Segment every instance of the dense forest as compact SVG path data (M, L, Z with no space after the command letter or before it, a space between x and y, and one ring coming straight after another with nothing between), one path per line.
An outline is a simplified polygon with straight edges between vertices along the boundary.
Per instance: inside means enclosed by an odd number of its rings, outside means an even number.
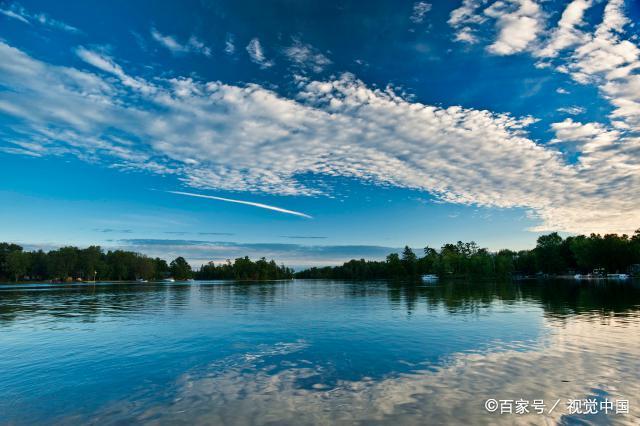
M169 264L164 260L159 258L151 258L141 254L128 251L118 250L104 252L99 246L92 246L82 249L75 247L64 247L46 252L42 250L27 252L20 245L5 243L0 243L0 278L15 280L28 278L34 280L58 280L77 279L92 280L96 279L111 280L158 279L174 276L184 279L191 275L191 269L185 259L179 257Z
M457 277L468 276L504 277L543 274L554 275L590 272L597 269L612 273L627 273L640 274L640 229L633 236L612 234L562 237L556 233L540 236L534 249L517 251L503 250L492 252L472 242L443 245L439 250L425 246L421 257L407 246L401 254L391 252L384 261L351 260L340 266L307 269L294 274L293 270L262 258L256 261L244 257L216 265L210 261L195 272L182 256L168 263L164 260L129 251L115 250L104 251L98 245L85 248L65 247L49 251L26 251L19 245L0 242L0 280L51 280L58 281L81 280L111 280L162 279L170 277L180 280L191 278L207 280L217 279L262 280L301 278L356 279L410 278L426 274Z
M83 280L87 281L98 280L158 280L171 277L180 281L194 277L200 279L273 279L292 278L293 271L283 266L277 266L274 261L268 262L263 258L255 262L247 257L236 259L234 263L229 262L216 266L211 262L194 272L188 262L182 257L178 257L169 263L160 258L152 258L135 252L120 250L103 251L98 245L82 249L75 247L65 247L47 252L41 251L26 251L19 245L8 243L0 243L0 280L45 280L62 281Z
M224 279L247 280L266 280L289 279L293 278L294 272L292 269L288 268L283 265L279 266L273 260L267 261L264 257L255 262L250 260L249 257L235 259L232 264L230 260L217 266L212 262L202 266L195 274L196 279L207 280Z
M340 266L319 268L315 267L296 273L296 278L357 279L401 278L416 277L425 274L435 274L439 276L491 276L495 277L528 276L539 274L557 275L561 274L588 273L598 268L611 273L640 273L640 229L633 236L612 234L602 236L598 234L573 236L564 239L556 233L540 236L534 249L517 251L503 250L492 252L478 246L475 242L451 244L446 244L438 250L430 247L424 248L422 257L417 256L411 248L406 246L402 254L390 253L384 261L351 260Z

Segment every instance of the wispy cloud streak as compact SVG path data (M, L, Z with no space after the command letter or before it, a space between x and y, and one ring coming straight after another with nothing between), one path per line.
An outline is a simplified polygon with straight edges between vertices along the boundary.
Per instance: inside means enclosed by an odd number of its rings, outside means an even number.
M280 238L297 239L325 239L328 237L324 236L312 236L292 235L284 235L279 237L282 237Z
M194 35L191 36L186 43L181 43L173 36L160 33L157 29L153 28L151 30L151 35L153 39L169 50L174 54L182 54L191 52L194 53L199 53L205 56L209 57L212 53L210 48L204 44L204 42L199 39Z
M234 203L247 205L264 209L272 210L278 212L307 218L312 219L313 217L304 213L286 209L261 203L226 198L220 197L201 194L178 191L166 191L169 193L180 195L202 198Z
M61 21L56 20L43 13L30 13L23 7L17 3L11 3L7 9L0 8L0 13L10 18L15 19L29 25L33 22L35 22L48 27L73 33L78 33L81 31L76 28Z

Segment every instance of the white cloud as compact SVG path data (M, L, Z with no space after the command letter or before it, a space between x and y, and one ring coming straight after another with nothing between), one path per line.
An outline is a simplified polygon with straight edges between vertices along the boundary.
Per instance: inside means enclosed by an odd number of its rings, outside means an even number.
M577 106L573 105L575 106L557 108L557 111L563 113L573 115L578 115L582 114L587 110L583 107Z
M482 0L463 0L461 6L453 10L450 15L448 22L449 25L456 30L455 36L455 40L471 43L476 43L478 40L472 27L474 25L480 24L486 21L486 17L479 13L479 10L485 2Z
M11 3L7 9L0 9L0 12L6 16L20 21L27 24L35 22L44 26L73 33L81 32L78 29L61 21L54 19L43 13L32 13L28 11L23 7L17 3Z
M610 123L617 128L640 131L640 48L637 44L637 37L625 31L634 24L625 14L625 0L610 0L606 3L600 23L591 32L585 18L585 14L593 4L593 0L572 0L565 8L557 24L545 38L539 30L543 27L544 14L534 0L497 0L484 10L484 15L494 18L500 30L497 39L486 48L494 54L511 54L527 50L535 57L545 60L537 62L536 67L553 67L558 71L569 75L579 84L592 84L598 87L601 94L614 108ZM453 12L449 21L451 26L459 29L458 37L466 37L466 27L460 26L485 22L474 18L472 12L480 7L479 3L471 0L465 0L462 7ZM563 93L563 89L559 89L557 93Z
M147 80L129 75L112 59L95 51L79 48L77 54L96 69L92 72L46 64L0 42L0 84L13 89L0 99L0 111L16 119L8 123L19 137L4 138L0 145L6 149L27 151L39 155L68 154L122 168L177 174L190 187L289 195L323 195L329 190L298 178L306 174L350 177L378 184L428 191L441 201L507 208L520 207L530 210L542 221L538 229L583 232L632 232L638 226L636 213L640 207L640 171L637 164L639 142L619 130L568 121L555 126L556 138L549 146L535 144L524 131L535 120L454 106L446 108L413 102L397 95L391 88L372 89L348 73L328 81L304 81L296 98L286 98L255 84L240 86L182 78ZM558 150L579 136L588 142L574 143L583 150L578 165L567 164Z
M0 13L4 14L6 16L20 21L27 24L30 24L30 21L23 15L19 13L9 9L0 9Z
M619 35L624 31L624 27L628 21L622 13L624 2L620 0L612 0L606 6L602 22L589 37L587 41L576 48L571 57L571 61L567 68L574 78L580 82L595 82L602 77L607 77L607 73L617 71L621 73L615 77L626 77L632 69L625 69L627 65L637 64L639 54L638 47L630 41L621 39Z
M423 1L420 1L413 4L412 14L410 17L411 21L416 24L422 23L424 19L426 14L431 10L432 6L431 4Z
M472 28L466 27L462 27L456 34L455 40L458 41L467 43L472 44L478 43L478 39L471 29Z
M214 200L232 203L241 204L264 209L275 211L282 213L303 217L312 219L310 215L300 212L286 209L274 206L261 203L253 202L242 200L232 199L215 196L185 192L181 191L166 191L173 194L194 197Z
M610 123L578 123L568 120L552 125L557 137L554 142L578 147L582 152L579 165L593 169L595 174L603 175L610 173L615 176L619 193L640 184L638 177L640 166L637 161L640 156L640 84L640 49L635 38L626 33L626 28L632 23L625 15L625 2L621 0L609 0L605 7L601 21L591 33L584 32L573 39L577 41L566 50L566 54L556 60L556 70L569 74L579 84L592 84L599 88L601 94L614 108L610 116Z
M154 28L151 28L151 34L153 39L175 54L198 53L208 57L211 56L211 49L195 36L191 36L186 43L180 43L175 37L168 35L164 35Z
M231 55L235 53L235 37L231 34L227 34L225 41L225 48L224 50L226 54Z
M613 108L608 123L581 123L568 119L551 125L556 137L548 146L577 154L578 161L575 171L582 181L590 180L594 185L584 204L595 210L589 214L588 223L622 223L624 214L630 216L627 232L631 232L632 222L638 219L632 203L619 202L618 199L627 197L638 198L640 194L632 194L640 184L640 136L640 49L637 36L630 30L635 24L625 13L625 0L610 0L606 3L602 17L591 19L595 25L585 21L585 13L593 5L591 0L574 0L569 2L558 22L557 27L551 30L548 37L541 33L536 39L520 46L537 58L543 58L544 62L538 62L536 66L547 67L569 75L578 83L594 85ZM562 207L551 206L538 211L548 224L557 223ZM619 210L605 208L602 212L590 202L596 199L607 199L618 206ZM509 42L501 52L494 51L498 40L488 48L495 53L516 53ZM580 113L581 109L572 108L559 110L564 113ZM500 3L500 11L507 3L499 1L489 6L488 11ZM569 93L564 89L557 89L558 94Z
M261 44L258 38L253 38L246 47L246 49L252 61L258 64L262 68L268 68L274 65L273 61L268 60L265 55Z
M557 26L553 31L549 39L544 47L535 52L536 55L542 57L553 57L557 56L559 51L575 45L585 41L586 34L578 28L585 25L583 18L585 11L592 6L592 0L573 0L566 8L562 14Z
M640 48L630 38L624 39L625 27L631 22L624 14L624 0L612 0L606 5L602 22L583 44L579 45L571 55L568 64L558 67L559 71L567 72L578 82L582 84L596 84L600 89L603 96L611 102L615 109L612 114L612 120L619 122L624 125L640 130L640 76L638 72L640 68Z
M108 57L96 52L88 50L83 47L76 49L76 54L84 61L93 66L117 77L118 77L123 84L131 88L146 92L151 92L155 90L153 86L146 83L145 81L131 77L124 72L120 66L116 64Z
M508 55L520 52L525 51L537 37L543 27L543 22L542 11L539 5L533 0L505 0L503 1L497 1L483 11L486 15L496 20L496 27L498 32L495 41L487 47L489 52L499 55Z
M561 122L552 124L552 128L556 135L556 139L552 140L551 143L559 144L562 143L567 144L580 145L580 153L593 153L604 147L610 146L620 138L620 132L608 129L603 125L599 123L581 123L573 121L570 117Z
M525 51L532 46L543 29L545 20L543 12L536 0L500 0L491 2L486 0L463 0L460 6L451 12L448 23L454 30L454 40L473 44L479 42L478 31L481 25L490 22L495 25L495 40L486 48L489 52L498 55L509 55Z
M293 44L285 49L284 48L284 53L297 67L310 69L314 72L318 73L323 71L326 67L332 63L331 60L321 53L311 45L303 43L300 40L294 39Z

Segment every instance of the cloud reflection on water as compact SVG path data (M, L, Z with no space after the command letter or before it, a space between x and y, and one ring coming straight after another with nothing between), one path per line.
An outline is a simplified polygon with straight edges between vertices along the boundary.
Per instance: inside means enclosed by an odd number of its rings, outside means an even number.
M294 354L309 346L305 341L282 343L213 363L206 368L187 372L177 379L169 401L144 403L133 413L128 403L115 404L96 416L102 419L107 412L109 418L154 424L234 424L243 425L282 424L536 424L578 424L579 418L567 416L565 404L568 399L601 398L630 400L630 414L602 417L582 417L589 422L629 425L640 422L637 396L640 390L637 373L640 369L640 314L634 312L619 316L585 314L568 317L546 317L544 325L550 332L541 342L513 342L507 345L495 344L489 351L456 353L448 357L443 364L400 374L391 374L379 380L366 377L356 381L342 380L328 386L321 382L324 366L300 358L293 362L278 360L279 355ZM486 398L531 400L542 399L551 406L557 399L563 399L553 414L543 416L532 414L525 416L489 414L482 408Z

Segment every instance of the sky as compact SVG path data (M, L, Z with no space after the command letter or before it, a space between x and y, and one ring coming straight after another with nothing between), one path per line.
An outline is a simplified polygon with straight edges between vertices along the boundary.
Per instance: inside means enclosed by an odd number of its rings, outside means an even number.
M632 233L640 227L640 79L639 1L631 0L567 0L325 1L152 1L68 2L0 1L0 239L35 248L98 244L106 248L120 247L170 259L181 254L195 264L247 255L272 257L293 267L334 264L353 258L379 259L405 245L418 248L471 239L492 250L532 248L541 233Z

